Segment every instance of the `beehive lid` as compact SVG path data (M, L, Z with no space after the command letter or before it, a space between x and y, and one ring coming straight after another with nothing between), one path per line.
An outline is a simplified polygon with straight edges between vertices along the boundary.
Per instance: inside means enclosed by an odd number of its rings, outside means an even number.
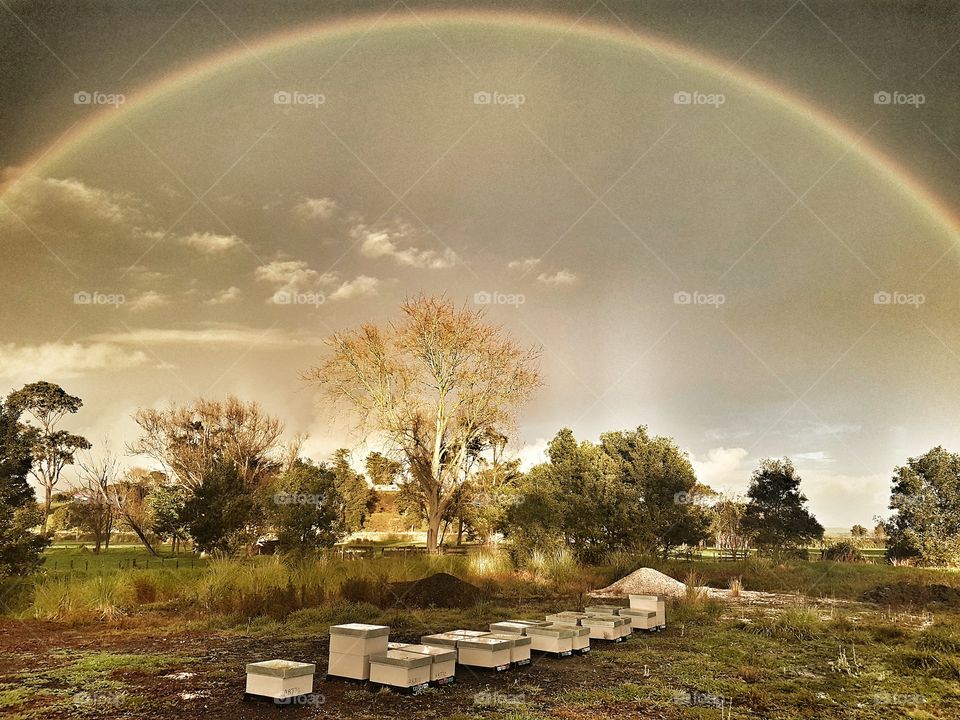
M370 656L370 662L374 664L390 665L408 668L414 668L429 665L434 661L431 656L406 650L389 650L384 653L374 654Z
M619 627L629 622L628 618L614 615L595 615L582 620L582 624L586 627Z
M655 610L644 610L624 608L619 610L618 616L630 617L651 618L656 617L657 613Z
M450 630L450 634L454 634L463 636L468 637L481 637L485 636L490 635L490 631L482 631L466 630L459 629L451 631Z
M544 620L522 620L512 620L508 621L528 626L545 626L550 624Z
M392 650L405 649L411 646L409 643L393 642L388 642L387 647L388 650Z
M426 645L439 645L451 647L456 647L458 641L465 639L464 636L457 635L452 633L438 633L440 634L427 635L421 637L421 644Z
M631 594L630 593L629 598L631 601L636 600L664 602L665 600L663 596L655 595Z
M557 628L571 631L574 637L581 637L589 634L589 627L578 626L560 625L551 625L550 628Z
M509 641L512 647L523 647L532 643L532 639L528 636L503 633L494 633L489 635L489 637Z
M588 614L611 614L615 615L624 606L606 605L593 605L585 608L585 612Z
M455 649L434 645L413 644L405 646L404 650L425 655L431 657L433 662L438 663L456 659L456 653Z
M342 625L330 626L330 635L341 635L368 638L372 638L389 635L389 626L374 625L359 623L351 623Z
M510 641L496 638L488 636L469 638L461 636L457 643L458 647L469 648L480 648L493 650L510 649L511 645Z
M530 627L527 632L528 635L534 635L558 638L570 638L574 637L574 628L570 627L553 625Z
M504 622L491 623L489 627L491 632L506 634L510 634L523 635L528 627L531 627L529 625L512 621L502 621Z
M246 670L247 674L259 675L283 678L290 678L315 674L315 664L276 659L272 660L246 664Z

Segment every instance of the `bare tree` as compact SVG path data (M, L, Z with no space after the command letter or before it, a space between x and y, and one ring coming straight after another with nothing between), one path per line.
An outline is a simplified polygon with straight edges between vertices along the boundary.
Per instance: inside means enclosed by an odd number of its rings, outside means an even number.
M148 456L160 463L168 474L190 490L197 490L204 477L218 461L232 462L248 487L257 487L263 479L279 469L283 461L281 444L284 427L281 421L265 412L257 402L245 402L233 396L229 396L223 401L200 398L190 405L180 406L172 403L168 409L139 408L133 416L142 431L140 438L128 447L129 453Z
M380 432L403 453L422 505L428 525L427 548L436 552L441 521L478 456L485 450L495 433L504 434L515 423L516 413L541 383L536 364L539 350L522 348L507 336L502 328L486 323L483 312L457 308L447 298L418 296L402 304L402 321L382 328L368 323L355 330L337 333L326 341L333 353L323 364L304 373L305 380L319 384L336 400L348 404L358 415L363 432Z
M118 460L109 449L108 442L104 441L103 445L104 449L98 458L88 452L78 459L79 475L80 484L73 496L74 502L83 503L87 520L95 536L95 553L99 553L102 546L108 550L116 514L112 496L114 485L122 474Z
M151 542L148 534L152 523L152 512L147 497L163 478L162 474L145 470L141 468L133 468L126 473L124 477L113 484L108 491L110 501L118 518L134 532L151 555L158 556Z

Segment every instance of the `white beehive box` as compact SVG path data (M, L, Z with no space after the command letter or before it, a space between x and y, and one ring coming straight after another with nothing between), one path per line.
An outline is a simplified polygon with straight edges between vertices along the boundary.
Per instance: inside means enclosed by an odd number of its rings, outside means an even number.
M509 641L498 639L488 636L470 638L462 637L457 641L458 662L462 665L501 670L509 669L511 662L511 647Z
M495 633L488 636L510 642L511 658L512 665L526 665L530 663L530 656L532 644L532 639L528 636L503 633Z
M464 636L459 635L447 632L422 636L420 639L421 644L425 645L442 646L450 648L456 648L459 640L464 639Z
M384 626L353 623L330 627L330 649L327 675L362 680L369 680L369 655L387 652L388 644L389 626Z
M524 635L529 625L513 621L503 621L501 622L491 623L489 626L491 633Z
M657 614L657 624L659 628L666 628L665 615L665 601L663 597L655 595L640 595L630 594L630 608L636 610L654 610Z
M567 611L545 616L545 620L551 624L570 626L578 626L583 618L588 617L587 613L580 613L568 611Z
M405 647L405 651L423 654L431 657L431 682L440 685L448 684L454 680L457 655L457 649L439 645L410 644Z
M582 620L582 626L589 628L591 639L619 641L630 632L630 628L629 621L625 618L613 615L601 615L597 614Z
M289 661L277 659L273 660L246 664L246 694L272 698L277 700L297 697L312 693L316 664Z
M388 650L383 653L370 655L370 681L382 685L408 689L417 689L429 687L432 659L429 655L401 650Z
M566 655L571 655L573 647L574 628L555 625L528 627L527 634L532 640L531 649L536 651Z
M480 637L489 636L491 633L488 631L480 631L457 629L455 630L449 631L450 634L454 634L466 637Z
M631 622L631 628L635 631L640 631L644 630L649 631L659 629L659 623L657 617L657 612L654 610L641 610L626 608L622 608L618 614L622 617L628 617Z
M560 627L566 627L573 631L572 646L573 653L585 654L590 651L590 630L588 627L576 626L571 627L569 626L560 625Z

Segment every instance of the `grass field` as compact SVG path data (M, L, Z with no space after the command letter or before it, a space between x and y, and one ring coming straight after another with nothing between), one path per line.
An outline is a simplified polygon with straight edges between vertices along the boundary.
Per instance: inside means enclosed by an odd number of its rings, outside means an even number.
M393 639L411 641L426 633L458 627L482 629L495 620L578 608L586 591L603 585L649 560L621 558L612 566L578 568L560 560L535 574L514 572L500 558L471 556L312 560L288 563L274 557L205 562L194 567L142 566L146 556L136 547L116 547L82 571L75 564L91 555L75 547L51 548L47 563L74 560L74 571L49 571L0 626L0 717L21 719L115 717L162 719L199 716L236 719L273 717L274 708L241 702L244 663L276 656L317 662L320 674L326 662L328 626L354 620L391 625ZM752 560L737 563L670 561L657 566L679 580L695 571L709 586L726 587L731 578L740 578L745 589L775 592L776 602L718 601L693 592L668 604L668 630L615 645L597 645L590 656L565 659L541 658L527 668L496 675L460 670L456 685L413 697L317 678L312 705L286 708L284 717L503 719L646 717L666 718L911 719L960 718L960 607L947 602L925 606L920 589L939 586L960 593L960 573L888 566L793 562L778 566ZM439 571L452 573L485 590L485 599L462 608L379 606L362 595L379 584L419 578ZM906 588L895 605L863 602L864 595L884 585Z

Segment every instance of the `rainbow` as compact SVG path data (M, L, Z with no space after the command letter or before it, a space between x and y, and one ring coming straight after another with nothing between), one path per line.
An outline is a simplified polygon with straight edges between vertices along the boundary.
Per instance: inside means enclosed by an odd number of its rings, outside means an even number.
M760 96L844 147L852 147L854 153L908 198L927 218L954 235L960 234L960 220L954 211L918 179L856 133L817 107L786 89L739 67L732 68L716 58L655 36L618 26L604 25L564 15L534 14L500 11L467 11L459 10L433 10L416 15L391 16L372 14L360 14L336 20L307 25L270 35L240 49L214 54L198 63L188 65L133 93L119 110L110 108L100 110L72 128L22 166L20 173L43 174L86 142L113 128L129 114L143 111L177 92L255 58L264 59L275 53L284 52L303 44L345 39L371 32L385 32L422 28L437 30L470 24L533 33L553 32L583 40L604 42L655 53L671 61L715 76ZM15 171L0 194L0 199L19 178Z

